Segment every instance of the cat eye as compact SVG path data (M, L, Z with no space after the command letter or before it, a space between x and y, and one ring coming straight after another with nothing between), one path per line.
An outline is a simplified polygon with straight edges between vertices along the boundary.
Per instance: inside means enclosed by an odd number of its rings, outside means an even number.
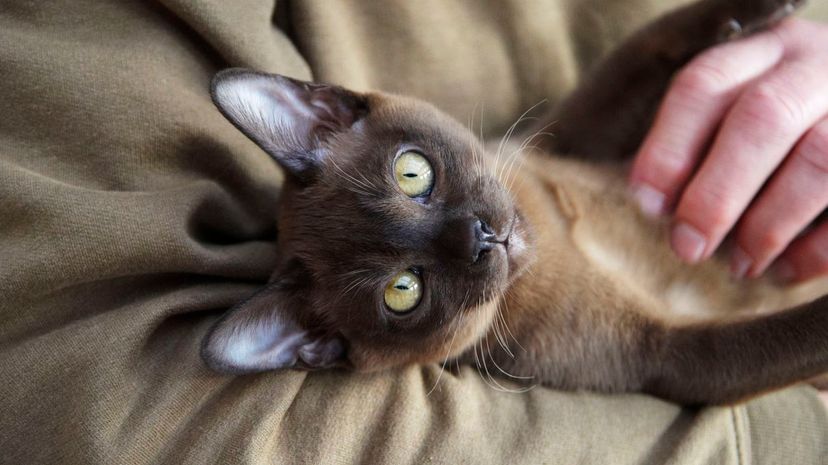
M395 161L394 169L396 180L399 186L406 195L412 198L422 197L428 195L432 189L434 181L434 176L431 164L422 154L414 151L406 151L397 157Z
M411 271L403 271L395 276L388 284L385 289L384 296L384 300L387 307L392 311L396 313L405 313L414 309L419 303L422 297L422 284L419 276Z

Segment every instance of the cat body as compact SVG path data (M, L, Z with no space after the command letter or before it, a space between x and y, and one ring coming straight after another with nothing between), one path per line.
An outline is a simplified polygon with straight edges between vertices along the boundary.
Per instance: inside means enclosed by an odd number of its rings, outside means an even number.
M464 361L481 365L483 354L493 357L486 368L491 375L533 380L568 389L586 388L604 391L644 391L661 347L657 339L672 329L747 319L804 303L827 293L828 282L821 280L794 287L780 287L769 278L747 281L732 277L726 258L719 257L692 267L680 261L669 248L669 220L650 218L640 212L628 195L624 164L586 162L571 158L551 157L545 152L526 151L514 165L513 180L506 180L532 232L536 258L502 297L503 324L494 326ZM710 352L709 364L715 365L723 356ZM750 364L751 354L745 354L745 363ZM555 286L537 286L554 281ZM701 402L687 398L684 402Z
M424 101L381 93L356 93L337 87L242 70L226 70L215 77L211 95L224 115L282 165L287 175L279 208L279 260L268 285L226 314L205 337L202 354L210 368L239 373L288 368L311 369L338 368L372 371L413 363L466 363L476 365L492 384L502 378L526 384L610 392L645 392L687 404L731 402L828 372L828 297L828 282L816 282L796 288L779 288L767 279L745 282L732 279L721 259L690 267L674 257L667 242L667 220L647 218L636 210L625 190L626 161L639 142L672 75L696 53L735 34L763 28L790 13L796 4L784 1L704 0L664 17L632 37L596 69L573 94L527 131L485 148L468 129ZM615 82L627 92L610 91L604 82ZM551 124L555 137L544 135Z

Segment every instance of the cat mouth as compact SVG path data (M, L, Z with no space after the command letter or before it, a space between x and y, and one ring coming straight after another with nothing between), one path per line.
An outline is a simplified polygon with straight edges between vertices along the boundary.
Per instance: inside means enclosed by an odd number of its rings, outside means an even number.
M517 212L515 212L511 221L507 232L503 240L501 241L508 252L512 239L515 232L515 228L517 224L518 220L518 216Z
M525 223L520 214L516 211L510 224L508 231L502 243L505 249L508 266L508 279L511 281L516 277L525 269L528 262L527 257L528 245L527 234Z
M505 248L508 253L513 243L516 239L518 224L520 220L518 212L515 212L510 222L506 232L503 236L503 238L498 240Z

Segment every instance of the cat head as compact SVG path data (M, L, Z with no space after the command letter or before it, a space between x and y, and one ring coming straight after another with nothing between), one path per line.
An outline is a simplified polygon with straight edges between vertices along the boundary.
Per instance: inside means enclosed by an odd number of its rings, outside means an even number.
M212 98L222 113L275 160L287 173L278 212L278 264L267 286L232 309L215 325L203 342L202 355L209 366L220 371L247 372L287 368L314 369L342 366L367 371L411 363L428 363L459 355L488 330L498 298L527 264L527 229L507 189L497 180L480 143L466 127L422 101L381 93L356 93L334 86L304 82L285 77L234 69L221 72L213 79Z

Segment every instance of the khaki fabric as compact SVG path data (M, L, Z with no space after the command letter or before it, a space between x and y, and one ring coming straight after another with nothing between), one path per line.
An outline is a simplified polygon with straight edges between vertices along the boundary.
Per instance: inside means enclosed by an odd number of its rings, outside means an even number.
M274 261L275 211L281 177L278 167L215 111L206 92L212 74L226 66L243 66L368 89L375 88L411 94L430 100L465 122L476 107L483 109L483 131L494 134L543 97L554 101L574 85L581 71L636 26L679 2L648 0L473 1L443 0L374 2L330 0L281 1L223 0L138 2L94 0L46 1L3 0L0 4L0 434L0 463L122 464L289 463L535 463L557 464L824 463L828 460L828 418L810 388L790 389L735 408L684 409L646 396L604 396L536 388L523 395L491 390L472 369L442 374L436 365L371 375L290 372L231 378L204 369L197 353L204 333L221 313L265 282ZM828 19L824 4L809 14Z

